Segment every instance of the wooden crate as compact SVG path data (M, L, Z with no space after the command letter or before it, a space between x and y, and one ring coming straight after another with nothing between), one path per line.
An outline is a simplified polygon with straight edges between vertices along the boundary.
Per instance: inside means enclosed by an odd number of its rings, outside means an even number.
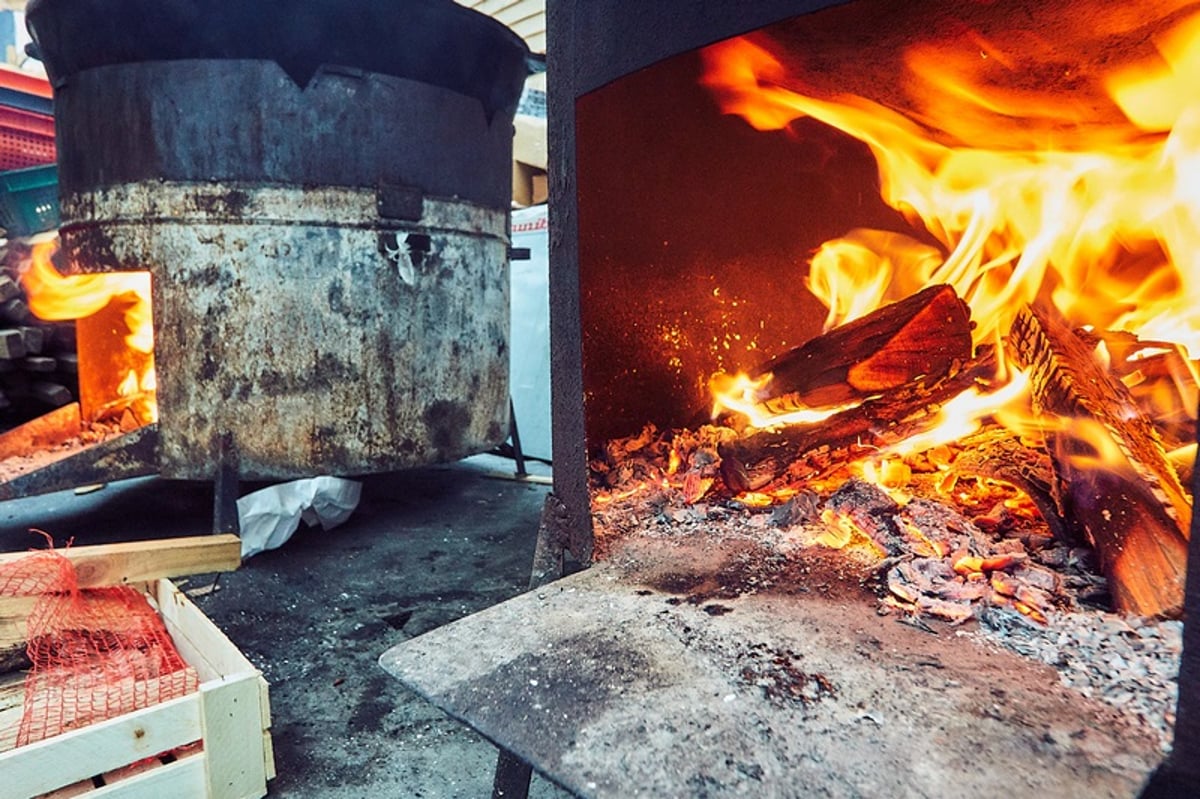
M198 692L15 749L10 741L0 741L0 799L27 799L34 797L108 799L242 799L265 796L267 781L274 777L268 687L261 674L202 612L166 578L149 585L146 591L159 612L181 655L196 671L201 682ZM20 692L14 702L0 687L0 736L21 716ZM156 755L188 747L165 762Z

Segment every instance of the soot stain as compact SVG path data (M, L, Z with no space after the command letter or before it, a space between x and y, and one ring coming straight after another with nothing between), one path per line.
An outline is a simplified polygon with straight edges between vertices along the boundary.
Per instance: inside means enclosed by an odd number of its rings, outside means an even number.
M381 729L383 719L395 708L389 690L392 686L388 676L374 676L367 681L356 703L348 724L349 732L354 733L373 732Z
M610 704L624 702L629 694L637 694L642 689L668 685L674 678L672 673L614 633L593 631L568 637L543 652L523 654L503 664L486 675L464 683L458 693L457 702L467 703L481 716L494 716L495 723L510 718L514 708L527 708L537 705L562 711L539 715L539 735L568 739L576 733L578 717L598 718Z
M427 430L428 440L441 455L453 456L462 449L464 432L469 424L470 415L462 403L444 400L440 400L430 405L422 416Z

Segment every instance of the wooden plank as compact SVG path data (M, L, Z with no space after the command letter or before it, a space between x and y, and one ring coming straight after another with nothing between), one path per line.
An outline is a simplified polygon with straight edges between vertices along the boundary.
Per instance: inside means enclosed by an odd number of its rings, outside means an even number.
M197 752L174 762L149 769L135 776L117 781L84 795L85 799L163 799L168 796L174 799L201 799L205 798L206 753Z
M23 658L14 659L13 650L23 651L26 639L26 625L28 617L38 597L0 597L0 663L20 662Z
M258 678L259 682L260 714L260 722L262 730L263 750L263 758L267 781L275 778L276 772L272 737L270 731L271 723L271 713L269 693L269 684L260 674Z
M1187 554L1186 537L1191 525L1192 505L1167 458L1153 424L1137 407L1125 386L1097 364L1089 347L1064 323L1042 310L1027 308L1018 313L1006 342L1014 361L1028 370L1032 384L1035 410L1071 422L1067 429L1047 431L1048 449L1058 475L1070 517L1079 524L1094 547L1119 611L1150 617L1178 617L1182 611ZM1098 453L1105 453L1105 463L1097 465Z
M0 773L4 774L3 787L5 797L32 797L153 755L201 739L203 731L200 694L186 696L5 752L0 755Z
M546 34L544 31L526 37L527 44L532 52L537 53L544 53L546 49Z
M540 6L544 12L545 0L474 0L463 4L480 12L501 20L505 15L514 13L525 14L528 9Z
M6 676L0 684L0 753L6 752L15 747L21 719L23 714L24 696L24 674L14 674Z
M861 446L884 447L938 425L938 408L967 389L993 376L995 367L993 353L985 352L980 358L965 365L961 371L927 386L923 380L891 391L815 424L800 424L755 432L719 446L722 476L727 486L734 491L758 490L784 474L794 465L810 456L819 456L825 463L839 451Z
M213 799L243 799L264 795L267 778L267 768L262 747L250 746L250 742L261 741L263 733L260 722L259 675L247 674L242 677L216 683L207 683L201 687L203 736L208 772L208 798Z
M187 663L195 668L202 682L218 680L250 674L259 675L258 671L226 636L175 586L168 580L160 580L156 586L154 599L160 614L180 654Z
M972 335L968 308L950 285L934 285L892 304L886 305L822 334L754 369L752 376L772 375L769 383L759 390L759 403L771 412L784 413L803 408L833 407L859 401L867 397L906 386L921 378L931 381L948 374L972 357Z
M270 711L266 680L238 649L176 586L166 579L159 581L154 591L159 611L181 655L200 674L203 708L204 742L208 765L209 795L213 799L238 799L261 796L266 782L274 773L273 749L267 744L257 748L248 744L252 741L269 741Z
M262 736L263 758L264 762L266 779L269 781L274 779L277 775L273 746L273 740L269 729L263 729Z
M545 28L545 21L544 12L536 11L532 11L523 17L515 15L504 21L507 27L508 27L523 38L530 35L543 31Z
M202 573L232 571L240 565L241 543L236 535L224 534L128 542L103 545L65 548L58 551L75 565L80 587L125 584L168 577ZM23 557L29 552L0 553L0 567Z

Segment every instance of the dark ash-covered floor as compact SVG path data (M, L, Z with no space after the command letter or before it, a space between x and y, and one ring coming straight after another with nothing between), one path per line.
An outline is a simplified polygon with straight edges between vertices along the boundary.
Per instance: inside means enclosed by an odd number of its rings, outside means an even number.
M492 745L387 677L376 661L384 650L416 635L516 595L527 587L540 512L547 486L497 477L512 470L512 461L484 455L463 463L364 477L361 504L344 525L328 532L303 527L283 548L251 557L238 571L221 575L212 592L213 575L177 579L205 612L266 676L270 684L277 777L270 785L270 796L321 799L373 797L488 797L496 751ZM69 538L80 545L208 533L212 525L212 484L145 478L115 483L92 493L63 492L0 503L0 549L14 551L44 545L29 529L47 530L61 547ZM543 799L568 795L535 775L531 796Z

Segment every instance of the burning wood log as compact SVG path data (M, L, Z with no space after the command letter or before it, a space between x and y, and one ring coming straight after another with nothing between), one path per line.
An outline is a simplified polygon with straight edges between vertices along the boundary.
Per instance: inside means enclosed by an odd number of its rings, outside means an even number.
M816 424L794 425L778 430L765 430L719 446L722 475L729 489L740 492L759 489L786 473L793 464L815 453L838 449L854 444L880 447L895 443L932 425L937 417L938 406L993 375L995 367L993 353L985 350L979 358L948 374L944 373L894 389Z
M832 407L904 386L921 377L942 376L971 358L972 342L969 309L949 285L936 285L823 334L759 367L754 376L773 375L764 389L763 403L773 410L790 410L798 407Z
M1192 444L1196 439L1195 414L1200 391L1195 378L1200 364L1189 362L1183 349L1178 344L1142 339L1127 331L1106 331L1076 332L1086 345L1103 345L1110 363L1109 371L1129 389L1132 397L1151 420L1168 450Z
M992 426L959 440L961 451L953 463L957 472L991 478L1017 486L1031 499L1056 539L1064 541L1079 538L1079 531L1069 526L1060 506L1055 484L1055 475L1049 458L1043 450L1024 445L1014 433L1001 427Z
M1116 606L1122 611L1149 616L1178 616L1182 609L1187 550L1186 537L1192 514L1191 503L1168 461L1152 424L1138 409L1125 386L1097 364L1090 349L1065 325L1039 310L1025 309L1018 315L1006 342L1015 360L1030 372L1036 410L1073 421L1048 437L1050 452L1068 510L1084 528L1108 578ZM1093 428L1090 442L1080 434L1084 428ZM1103 463L1097 454L1109 450Z

